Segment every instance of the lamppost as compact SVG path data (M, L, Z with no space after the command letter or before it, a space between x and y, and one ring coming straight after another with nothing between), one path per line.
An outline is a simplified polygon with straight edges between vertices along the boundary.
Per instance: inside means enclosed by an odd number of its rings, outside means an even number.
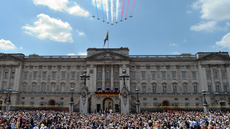
M74 89L75 88L71 87L71 96L70 103L69 112L73 112L73 95Z
M209 106L207 102L205 97L206 93L206 91L204 90L202 90L203 98L203 105L204 111L206 114L209 110Z
M86 86L86 79L88 79L89 81L90 76L85 74L87 74L87 71L85 69L82 75L80 75L82 81L83 79L84 81L84 86Z
M140 104L138 96L138 93L139 89L136 89L137 98L136 103L136 113L140 113L140 106L139 108Z
M10 109L11 102L11 98L9 97L11 97L12 89L10 88L8 92L9 95L7 105L7 109L5 110L9 111Z
M123 80L123 85L124 83L123 87L127 87L125 85L125 79L127 79L128 81L129 76L130 75L126 74L126 70L123 70L122 73L124 74L120 75L119 76L120 80Z

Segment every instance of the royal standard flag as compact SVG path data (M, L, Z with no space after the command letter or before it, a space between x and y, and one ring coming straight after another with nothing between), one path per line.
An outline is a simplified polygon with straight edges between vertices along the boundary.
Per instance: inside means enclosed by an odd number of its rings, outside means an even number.
M109 33L108 31L104 39L104 43L103 48L105 47L106 42L108 39L108 33Z

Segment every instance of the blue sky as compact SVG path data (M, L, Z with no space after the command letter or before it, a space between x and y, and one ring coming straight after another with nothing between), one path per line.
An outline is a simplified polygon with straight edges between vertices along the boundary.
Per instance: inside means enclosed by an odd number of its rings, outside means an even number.
M0 50L4 53L23 53L26 55L32 54L47 55L64 55L73 54L77 55L86 53L87 48L102 48L104 38L108 29L109 31L109 48L129 47L131 55L169 55L185 53L190 53L194 54L198 52L225 51L229 52L230 48L230 0L136 0L133 12L133 17L125 20L128 0L125 0L123 18L124 22L120 22L122 9L122 0L119 0L119 4L118 15L119 23L115 25L116 19L116 4L117 0L113 0L114 5L113 12L113 16L114 26L111 25L111 0L103 0L105 23L102 22L103 17L101 7L101 0L97 0L100 21L92 17L93 15L97 17L95 0L91 0L93 11L92 13L89 0L1 0L0 3ZM130 0L128 12L128 16L130 16L134 0ZM110 24L107 24L106 1L108 1L108 13Z

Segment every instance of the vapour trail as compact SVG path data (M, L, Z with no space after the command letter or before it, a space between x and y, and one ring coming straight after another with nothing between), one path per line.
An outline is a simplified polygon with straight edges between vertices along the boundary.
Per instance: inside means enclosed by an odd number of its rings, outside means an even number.
M128 11L129 3L130 0L128 0L127 4L126 17L127 18Z
M105 0L106 8L107 20L108 23L109 21L109 9L108 0Z
M111 2L111 23L113 23L113 12L114 14L113 10L114 6L113 0L109 1Z
M90 5L92 13L92 15L94 15L93 12L91 0L89 0Z
M96 0L95 1L95 3L97 14L98 19L99 17L98 11L97 4Z
M125 0L123 0L122 5L122 9L121 16L121 20L122 20L124 8L124 4Z
M116 5L116 21L118 21L119 9L119 0L117 0Z
M103 0L101 0L102 12L103 20L104 22L104 15L103 4Z
M131 17L133 12L135 1L135 0L133 2L133 4L131 13Z

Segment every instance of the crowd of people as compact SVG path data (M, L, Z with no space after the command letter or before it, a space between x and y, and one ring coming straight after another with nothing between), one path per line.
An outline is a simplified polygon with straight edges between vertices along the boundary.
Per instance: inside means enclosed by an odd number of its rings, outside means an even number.
M136 114L106 113L98 113L82 114L75 112L70 113L66 111L54 111L38 110L34 111L24 110L19 111L0 111L0 128L3 129L230 129L229 119L230 121L230 113L228 112L225 113L221 112L211 112L207 113L201 112L160 112L145 112Z

